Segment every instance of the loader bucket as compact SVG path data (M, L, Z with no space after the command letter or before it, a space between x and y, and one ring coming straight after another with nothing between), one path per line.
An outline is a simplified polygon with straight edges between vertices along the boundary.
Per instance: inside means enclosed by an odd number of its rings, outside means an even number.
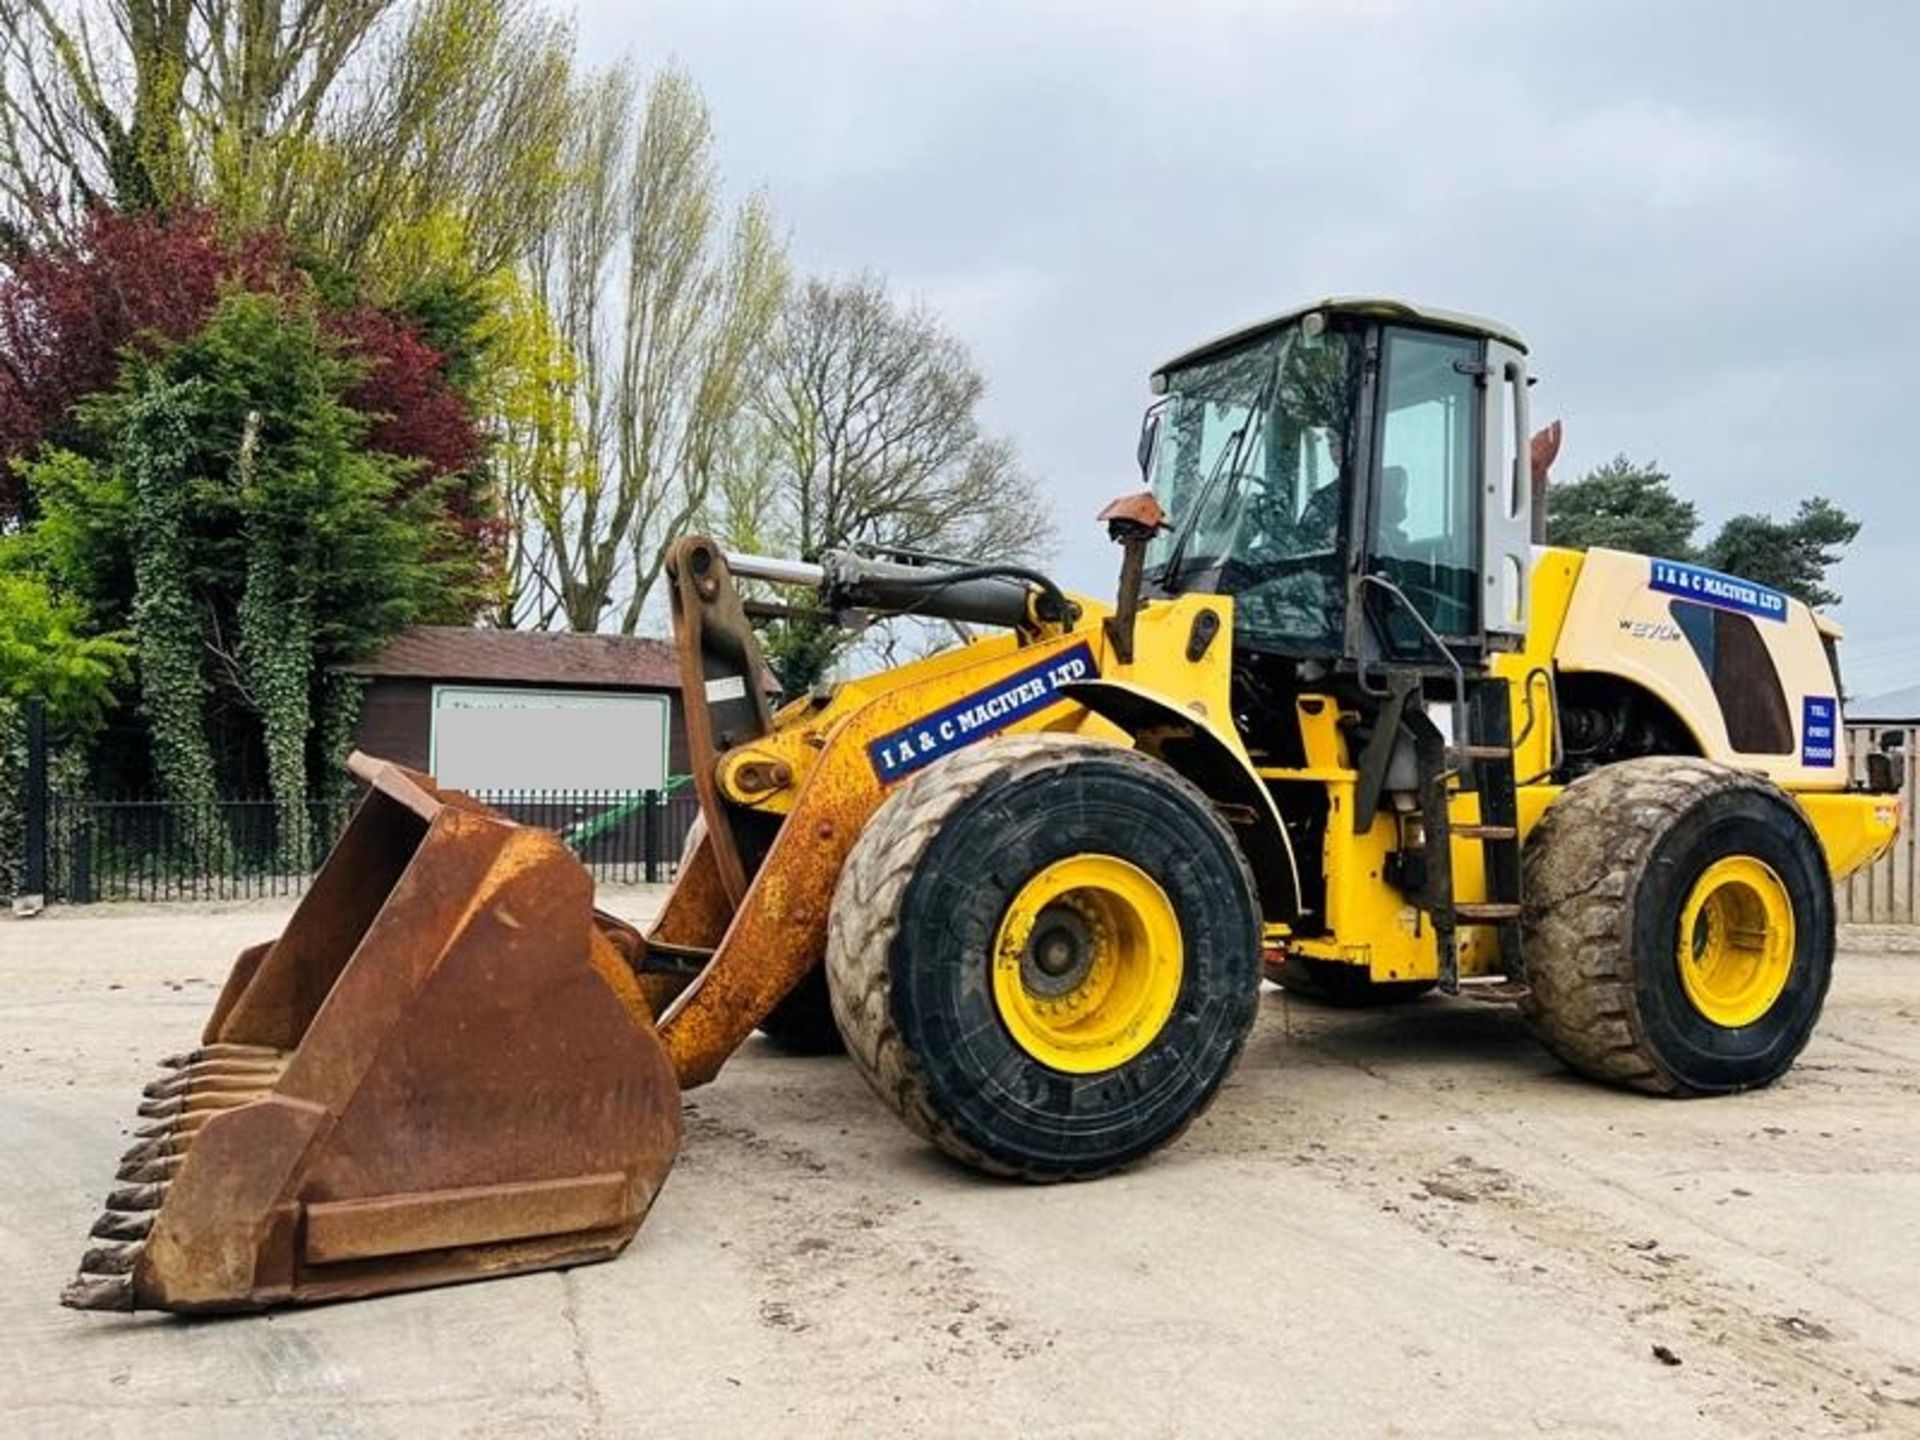
M628 961L638 935L593 909L591 878L552 834L516 824L412 771L355 755L352 766L371 788L280 938L239 955L196 1050L167 1060L138 1108L143 1121L64 1303L84 1309L248 1310L281 1303L343 1299L610 1258L630 1240L670 1170L680 1139L679 1089Z

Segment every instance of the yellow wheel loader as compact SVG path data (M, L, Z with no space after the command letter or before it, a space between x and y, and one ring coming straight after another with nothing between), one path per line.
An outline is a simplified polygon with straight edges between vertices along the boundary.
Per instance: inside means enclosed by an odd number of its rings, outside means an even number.
M1149 488L1103 513L1122 554L1114 603L1069 594L1022 566L834 553L808 564L728 555L698 536L672 551L671 592L692 766L704 822L658 918L644 936L593 909L589 878L559 843L398 767L356 759L368 798L281 937L239 957L197 1049L168 1063L67 1301L91 1309L229 1310L354 1296L610 1257L628 1241L665 1178L679 1141L678 1090L706 1084L757 1027L810 1047L839 1038L878 1096L918 1133L970 1166L1037 1182L1090 1177L1136 1161L1177 1136L1216 1093L1252 1026L1263 977L1339 1004L1468 991L1514 1000L1547 1047L1580 1073L1659 1095L1712 1095L1768 1084L1789 1069L1818 1019L1834 959L1834 882L1885 850L1898 824L1890 757L1846 753L1834 626L1769 587L1664 558L1546 548L1525 345L1500 324L1395 302L1348 298L1296 309L1191 350L1157 370L1139 453ZM928 658L768 706L753 619L792 607L750 596L740 582L812 590L807 616L935 616L991 632Z

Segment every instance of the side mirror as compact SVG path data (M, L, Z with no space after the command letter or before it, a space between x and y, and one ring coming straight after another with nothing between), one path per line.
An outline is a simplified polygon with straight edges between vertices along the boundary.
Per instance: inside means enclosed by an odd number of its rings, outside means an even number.
M1162 406L1157 404L1147 412L1144 418L1137 448L1137 461L1143 480L1151 483L1151 469L1159 432Z
M1882 795L1899 793L1902 788L1902 773L1904 766L1896 767L1896 761L1904 755L1901 751L1872 752L1866 756L1866 788L1869 793Z

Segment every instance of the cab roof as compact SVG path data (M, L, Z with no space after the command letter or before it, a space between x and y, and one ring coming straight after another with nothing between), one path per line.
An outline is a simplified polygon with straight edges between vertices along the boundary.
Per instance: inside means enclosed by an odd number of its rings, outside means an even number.
M1154 369L1155 390L1168 371L1194 363L1316 311L1363 316L1375 320L1408 322L1446 331L1498 340L1526 352L1526 343L1518 333L1496 320L1424 306L1389 297L1343 296L1326 298L1299 306L1227 332L1180 354Z

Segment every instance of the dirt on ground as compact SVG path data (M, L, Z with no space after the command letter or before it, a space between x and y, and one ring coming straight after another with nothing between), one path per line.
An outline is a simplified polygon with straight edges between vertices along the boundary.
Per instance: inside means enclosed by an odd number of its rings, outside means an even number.
M1175 1146L1129 1173L1090 1184L1035 1189L983 1180L942 1161L882 1110L844 1060L789 1059L754 1041L711 1087L689 1096L683 1159L633 1248L610 1264L357 1304L217 1321L75 1314L56 1305L130 1128L138 1089L159 1055L191 1042L237 949L278 929L283 909L94 908L0 923L0 1432L10 1436L681 1435L1599 1435L1920 1434L1920 957L1904 938L1854 937L1841 959L1825 1022L1797 1070L1770 1091L1712 1102L1664 1102L1611 1092L1571 1078L1537 1048L1510 1006L1437 998L1374 1013L1319 1010L1270 990L1242 1062L1211 1111ZM604 898L637 918L655 898L635 891Z

